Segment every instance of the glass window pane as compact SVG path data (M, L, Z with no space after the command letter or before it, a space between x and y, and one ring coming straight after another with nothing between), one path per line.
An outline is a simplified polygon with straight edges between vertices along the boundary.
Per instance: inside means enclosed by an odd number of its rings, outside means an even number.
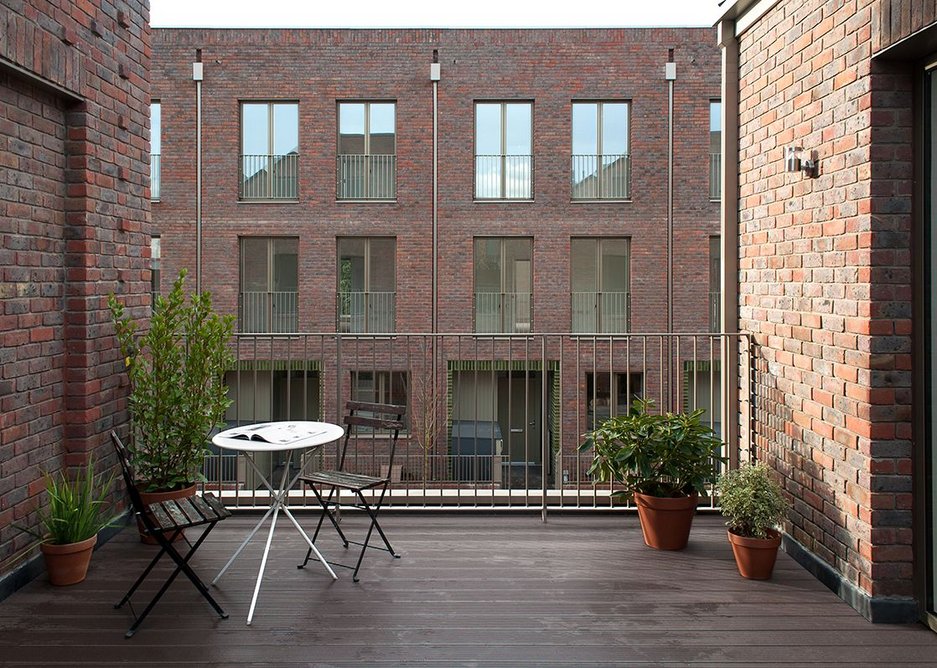
M363 155L365 146L364 138L365 124L365 105L361 103L340 103L339 108L339 144L338 149L340 154Z
M272 290L276 292L298 292L298 269L297 265L298 247L298 238L278 238L273 240L273 281Z
M157 102L150 105L151 115L150 150L152 154L161 154L161 104Z
M273 153L277 155L286 155L292 153L298 153L299 149L298 116L298 104L277 104L273 106L274 116L274 140Z
M571 276L572 292L597 292L596 285L597 270L596 266L596 241L592 239L571 239Z
M505 155L531 155L531 105L527 103L515 104L506 104L506 126Z
M370 281L369 290L373 292L395 292L395 238L371 238L370 243Z
M242 105L242 155L266 155L270 154L268 114L269 105L265 104L248 103Z
M376 155L395 155L395 103L370 103L370 124L369 128L370 138L370 153Z
M628 239L603 239L601 243L602 251L602 292L628 292L628 265Z
M474 262L475 266L475 291L482 293L496 293L501 292L501 247L499 238L475 238Z
M339 261L339 267L338 276L340 292L365 292L365 239L358 237L353 238L342 238L338 239Z
M532 287L531 274L531 239L504 239L504 284L506 292L530 293Z
M721 248L719 236L710 236L710 263L709 278L710 292L719 292L721 288L720 286L721 264Z
M241 238L241 288L243 292L262 292L267 290L268 277L267 264L267 238L249 238Z
M710 153L721 153L721 101L712 101L710 104Z
M628 103L603 103L602 108L602 155L622 155L628 153Z
M476 105L476 155L501 155L501 104L484 103Z
M597 153L598 136L597 131L597 104L591 103L574 103L572 114L572 151L574 155L593 155Z

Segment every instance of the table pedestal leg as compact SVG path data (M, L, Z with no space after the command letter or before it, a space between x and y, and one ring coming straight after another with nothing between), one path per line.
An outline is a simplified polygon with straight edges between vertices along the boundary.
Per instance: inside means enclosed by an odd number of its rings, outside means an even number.
M278 500L277 504L274 508L270 528L266 542L252 598L247 619L247 625L251 624L262 581L263 576L276 524L280 505Z

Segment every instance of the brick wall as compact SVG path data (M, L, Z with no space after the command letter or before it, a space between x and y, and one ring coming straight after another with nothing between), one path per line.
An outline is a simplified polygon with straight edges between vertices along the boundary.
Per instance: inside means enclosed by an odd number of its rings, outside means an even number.
M104 306L108 292L124 294L133 311L144 315L147 301L149 224L148 179L149 30L147 2L13 2L0 6L0 302L0 428L0 575L9 570L35 541L10 525L35 526L45 491L41 473L84 462L97 447L110 460L106 430L123 421L122 367Z
M912 167L911 68L871 61L872 44L881 23L879 9L867 0L843 2L783 1L740 37L740 148L739 237L740 329L754 334L757 358L757 453L779 471L794 505L786 527L791 536L871 600L901 600L913 595L911 515L911 261L910 252ZM821 170L817 179L784 171L784 146L794 144L817 152Z

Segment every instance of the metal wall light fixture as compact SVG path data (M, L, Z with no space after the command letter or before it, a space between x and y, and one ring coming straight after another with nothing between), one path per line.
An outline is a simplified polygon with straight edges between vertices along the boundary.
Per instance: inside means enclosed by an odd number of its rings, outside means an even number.
M815 178L818 174L819 165L817 156L815 151L810 151L807 158L802 157L805 153L804 148L797 146L788 146L785 150L785 171L793 173L794 172L802 171L809 178Z

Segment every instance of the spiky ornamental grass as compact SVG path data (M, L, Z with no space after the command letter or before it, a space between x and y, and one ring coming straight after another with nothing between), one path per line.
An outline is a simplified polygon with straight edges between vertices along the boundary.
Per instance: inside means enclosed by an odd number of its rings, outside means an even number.
M102 485L97 485L93 459L88 464L79 472L73 481L68 479L64 471L54 475L48 473L44 474L49 502L47 509L40 512L39 520L44 531L40 532L20 527L26 532L48 543L60 545L82 542L96 535L102 529L110 525L107 500L114 476L109 477Z

